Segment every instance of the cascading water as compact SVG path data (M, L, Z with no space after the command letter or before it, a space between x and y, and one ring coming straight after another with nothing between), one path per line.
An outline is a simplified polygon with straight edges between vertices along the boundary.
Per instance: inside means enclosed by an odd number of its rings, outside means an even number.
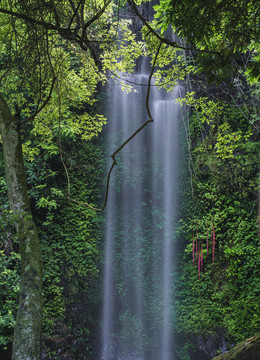
M179 95L177 86L172 94L152 87L150 99L150 106L154 121L145 128L127 144L118 157L118 164L112 179L106 215L104 282L104 292L101 355L101 360L174 360L173 320L173 308L174 234L176 218L177 196L178 135L179 128L178 117L178 106L175 100ZM113 153L117 147L148 119L145 106L146 87L137 86L138 92L127 93L122 91L119 84L110 85L110 97L108 103L109 123L108 130L109 135L108 144L109 152ZM143 84L148 82L148 74L135 75L134 82Z

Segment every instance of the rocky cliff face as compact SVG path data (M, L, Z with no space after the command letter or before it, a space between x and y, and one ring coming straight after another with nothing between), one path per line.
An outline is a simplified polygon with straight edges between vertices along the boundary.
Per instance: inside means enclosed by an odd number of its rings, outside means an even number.
M229 351L225 353L214 358L213 360L259 360L260 358L260 334L254 336L239 344Z

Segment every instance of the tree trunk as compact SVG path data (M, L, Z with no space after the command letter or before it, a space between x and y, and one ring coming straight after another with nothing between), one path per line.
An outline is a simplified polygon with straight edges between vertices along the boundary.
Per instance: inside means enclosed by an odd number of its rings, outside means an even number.
M19 122L17 118L13 117L2 95L0 93L0 131L2 139L8 195L10 208L16 216L15 224L18 235L21 259L21 274L20 295L14 335L12 360L40 360L40 338L42 318L42 301L41 297L42 279L42 263L39 240L36 227L34 223L30 209L23 158Z
M223 354L216 357L212 360L259 360L260 346L260 334L258 334L240 343L232 349Z

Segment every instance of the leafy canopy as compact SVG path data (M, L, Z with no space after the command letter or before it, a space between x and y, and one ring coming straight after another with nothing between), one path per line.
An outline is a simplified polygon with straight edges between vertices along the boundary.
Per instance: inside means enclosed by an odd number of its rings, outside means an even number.
M199 65L203 71L211 72L214 76L215 80L224 71L226 76L233 69L243 68L254 77L258 79L260 75L259 70L259 45L258 41L260 33L258 21L259 15L259 4L253 0L238 0L234 1L214 0L181 0L177 1L169 0L162 0L159 5L153 6L156 12L157 26L165 32L169 25L172 25L174 33L199 50L206 50L216 52L214 53L198 53ZM250 53L249 62L248 61L248 53Z

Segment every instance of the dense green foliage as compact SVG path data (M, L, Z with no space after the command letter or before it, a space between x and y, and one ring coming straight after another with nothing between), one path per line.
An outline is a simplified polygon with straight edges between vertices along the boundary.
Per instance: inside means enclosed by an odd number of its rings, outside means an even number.
M0 335L0 346L5 349L7 344L11 342L17 306L17 297L19 293L19 279L20 281L19 273L20 257L17 251L16 237L13 224L15 217L8 209L6 190L6 184L3 175L3 161L1 158L0 167L1 175L0 179L1 183L1 188L0 192L1 200L1 204L0 227L1 231L0 256L1 256L0 263Z
M63 157L70 175L71 195L79 200L100 204L104 164L101 141L94 140L105 123L104 110L97 100L97 87L106 81L107 72L114 77L121 73L133 71L136 59L142 54L150 55L153 62L161 40L144 25L142 30L143 42L137 41L129 20L121 19L117 3L81 1L77 10L83 10L79 17L73 2L46 1L1 1L1 8L13 13L2 12L0 22L0 72L1 90L11 111L20 121L31 207L40 236L44 267L43 282L44 319L43 338L47 346L59 336L68 339L70 354L77 351L76 360L84 353L93 354L99 320L101 248L103 236L102 229L103 218L88 208L66 202L67 178L59 156L59 136L61 141ZM259 6L256 1L180 1L164 0L154 7L156 14L152 26L163 34L170 24L176 33L193 50L182 53L165 42L158 53L155 75L157 84L171 91L178 81L186 84L187 96L179 101L187 109L186 134L187 147L182 147L188 157L181 170L187 179L182 188L180 218L176 233L179 251L177 266L174 272L176 297L172 317L178 340L177 352L181 360L189 360L196 338L223 335L232 345L259 331L259 247L257 236L259 125L259 28L258 24ZM19 247L14 228L15 215L8 210L6 188L1 157L0 260L0 345L3 349L11 343L19 292L20 262ZM145 221L144 228L136 230L136 236L131 239L122 236L122 228L115 229L119 241L115 250L119 264L121 247L127 243L126 252L130 278L138 280L133 260L143 252L144 258L144 274L148 276L151 253L158 250L152 247L160 237L153 227L162 228L160 209L150 203L148 188L142 203ZM159 323L160 298L149 292L151 279L146 279L143 285L148 325L155 319ZM119 315L119 321L127 325L128 332L120 335L138 340L143 326L127 311ZM203 270L198 278L197 266L192 264L192 232L203 242ZM150 175L149 162L141 174L130 174L118 160L118 174L125 177L131 188L135 176L141 176L144 183ZM121 273L117 273L118 302L124 301L124 280ZM213 218L216 231L216 246L214 264L211 237ZM206 249L207 233L210 243L208 259ZM151 346L153 338L144 340L147 347ZM49 346L50 356L55 357L55 351ZM129 222L129 228L134 224L134 216ZM145 153L140 150L140 157L147 157ZM139 252L135 247L139 241Z
M0 346L5 349L7 344L12 340L13 327L15 322L15 317L17 305L16 301L19 291L19 262L20 258L18 254L9 248L8 243L11 241L10 236L11 232L8 229L8 220L1 217L1 229L4 235L1 240L3 241L0 253L1 257L0 264L0 272L1 298L0 307L1 311L0 320Z
M194 335L207 337L224 332L231 343L240 341L259 331L259 275L258 271L260 258L257 231L257 193L258 185L257 160L258 146L255 135L241 137L239 143L225 143L225 153L220 152L218 145L220 136L225 136L220 125L218 131L211 129L205 129L197 113L193 114L190 119L192 148L192 157L191 170L193 174L192 191L186 189L184 197L190 199L183 210L186 216L180 220L179 237L185 239L184 251L179 260L180 273L178 274L176 308L177 328L180 333L186 334L187 339L191 340ZM193 267L192 258L192 233L197 235L198 239L203 242L203 272L198 280L198 274L197 261ZM229 121L234 130L238 129L237 124L239 116L239 109L224 112L229 115L218 119ZM213 217L216 230L216 240L215 263L212 262L212 242L211 235ZM247 120L240 117L242 133L247 134L249 126ZM206 246L207 236L209 240L209 254L208 259Z
M195 91L187 94L185 98L180 100L182 104L186 103L189 107L187 115L188 153L187 174L189 179L183 194L182 216L179 223L178 234L183 247L179 259L176 288L177 295L175 307L176 329L180 336L179 357L186 360L192 352L192 344L196 343L196 338L225 337L230 345L243 340L259 331L260 322L259 295L259 266L260 258L257 228L258 202L259 137L257 124L259 96L258 84L250 88L242 74L230 90L223 92L223 86L213 87L201 82L199 76L191 78L190 87ZM198 278L198 267L195 253L195 263L193 267L192 245L193 237L203 244L203 270ZM213 221L216 233L216 244L214 264L212 259L213 253L212 233ZM209 254L207 258L207 237L209 242ZM205 92L207 96L200 97Z
M69 203L63 196L63 192L66 187L65 173L59 158L58 149L54 151L53 146L47 149L45 143L31 137L37 154L32 161L32 148L27 157L26 165L28 186L31 200L31 204L41 238L41 244L44 266L43 284L44 298L44 323L43 334L48 344L52 344L56 336L70 336L70 345L77 341L74 347L70 346L70 352L82 349L82 353L88 349L91 354L94 341L96 322L98 318L97 310L100 300L100 284L98 264L102 234L102 216L87 208L74 204ZM63 151L70 154L66 159L70 170L73 194L83 201L87 198L96 203L100 201L101 194L97 183L102 183L103 176L101 169L103 164L102 153L95 142L85 143L76 137L62 138L64 144ZM19 256L15 251L17 247L15 235L10 223L12 219L4 209L1 218L3 233L1 252L1 346L6 346L10 342L14 323L19 287ZM2 201L7 201L2 193Z
M259 10L259 5L253 0L249 1L241 0L232 1L214 0L181 0L177 1L167 0L162 0L158 5L154 6L156 13L157 24L164 32L170 24L172 25L175 33L193 47L199 50L196 54L198 60L196 64L199 70L207 74L210 79L220 83L225 78L234 79L231 73L237 73L241 67L246 67L248 72L252 78L259 78L259 28L258 24Z
M170 24L177 35L184 39L187 45L198 50L187 53L184 59L180 56L173 68L166 68L164 75L168 77L175 74L187 84L187 94L180 102L186 109L186 147L187 159L181 170L183 178L187 178L181 197L180 219L177 231L179 242L179 257L176 275L176 300L173 315L175 320L174 325L177 335L177 353L181 359L189 359L198 344L198 339L226 339L230 345L243 340L260 330L259 289L259 264L260 260L257 224L258 208L259 162L259 51L257 17L259 5L249 1L226 2L220 1L211 2L199 1L184 1L162 1L155 6L157 25L163 33ZM203 243L203 270L199 277L195 251L195 263L193 267L193 237L197 238L199 243ZM216 233L216 246L213 263L212 234L213 220ZM207 237L209 242L209 254L207 259Z
M1 93L11 116L8 120L17 124L17 139L22 142L27 172L27 181L32 211L41 237L42 254L45 271L43 275L44 295L44 330L49 336L58 322L65 322L66 334L70 334L73 327L72 345L74 335L83 340L85 348L90 334L89 327L93 326L93 314L100 297L94 295L98 273L99 248L101 241L100 226L97 214L75 205L67 206L66 194L80 200L98 204L100 179L99 167L101 154L93 144L83 145L82 140L88 141L99 133L106 120L95 105L97 86L103 84L106 78L107 67L114 71L129 71L134 65L133 59L141 54L141 48L129 28L129 21L124 19L113 25L113 11L115 6L112 2L102 3L80 2L76 8L72 2L52 2L51 6L44 1L29 2L25 0L19 3L1 1L1 46L0 69ZM18 290L15 282L14 289L10 288L10 296L9 307L3 302L3 315L8 314L3 321L3 346L10 340L10 330L13 324ZM63 160L69 172L75 165L81 172L89 174L85 185L73 172L68 180L64 176L65 170L58 161L59 153L63 154ZM83 325L71 326L75 320L69 308L82 308L87 303L88 315L79 321L88 322ZM1 261L7 264L3 265L4 285L9 280L5 277L9 270L8 254L1 253ZM37 329L41 328L41 316L34 317L29 314L30 319L37 324ZM29 329L24 320L17 328L25 334ZM103 44L94 50L87 37ZM17 352L29 351L17 340ZM41 274L36 288L40 300ZM19 237L20 249L24 259L28 258L22 251L22 238ZM125 39L119 47L116 38L120 36ZM39 359L39 348L37 344L33 351ZM20 306L22 317L26 312L26 307ZM87 292L89 296L78 295L79 287L82 294ZM25 271L20 274L22 280L28 268L24 267ZM31 349L29 354L21 355L29 358L32 353ZM8 156L4 165L8 169ZM18 276L14 265L14 277ZM103 72L98 67L102 62ZM10 239L10 250L14 246ZM36 263L41 264L40 255ZM99 63L97 57L102 52ZM23 159L19 157L21 168ZM27 284L23 282L25 293ZM70 188L65 185L70 181ZM33 279L33 273L29 279Z

